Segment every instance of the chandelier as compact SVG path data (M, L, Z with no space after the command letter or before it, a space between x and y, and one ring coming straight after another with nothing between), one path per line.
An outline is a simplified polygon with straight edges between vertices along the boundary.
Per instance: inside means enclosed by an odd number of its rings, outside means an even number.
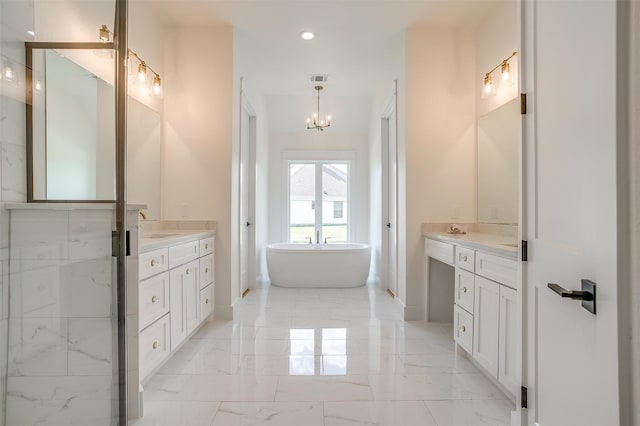
M317 91L317 113L313 113L312 118L306 118L306 129L315 129L319 131L323 131L325 127L331 127L331 116L326 116L326 119L322 120L320 118L320 91L323 90L323 86L318 85L313 88Z

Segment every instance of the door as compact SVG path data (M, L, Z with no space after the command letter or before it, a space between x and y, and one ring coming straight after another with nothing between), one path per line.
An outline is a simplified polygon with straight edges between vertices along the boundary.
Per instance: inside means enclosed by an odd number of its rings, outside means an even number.
M397 119L394 95L390 104L382 119L383 170L383 191L385 195L383 202L383 220L385 224L383 231L384 250L386 261L386 269L384 273L387 284L387 289L395 295L397 294Z
M529 242L529 258L524 267L527 305L529 424L542 426L561 425L615 425L620 423L618 380L617 284L616 113L616 0L562 2L535 0L523 3L525 32L524 61L525 89L528 93L528 113L525 117L526 174L525 191L525 237ZM596 315L585 310L579 301L562 298L548 287L548 283L556 283L569 290L580 290L582 278L596 282Z
M246 98L242 97L242 110L240 124L240 202L239 215L240 213L239 229L239 267L240 295L244 296L250 287L250 282L252 275L252 262L254 239L254 222L253 213L254 169L253 153L255 137L255 116Z

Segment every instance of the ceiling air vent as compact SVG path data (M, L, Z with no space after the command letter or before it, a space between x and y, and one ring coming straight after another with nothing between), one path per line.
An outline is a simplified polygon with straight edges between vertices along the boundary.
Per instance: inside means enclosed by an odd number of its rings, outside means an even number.
M325 82L328 80L328 76L326 75L312 75L310 78L311 81L315 83L318 82Z

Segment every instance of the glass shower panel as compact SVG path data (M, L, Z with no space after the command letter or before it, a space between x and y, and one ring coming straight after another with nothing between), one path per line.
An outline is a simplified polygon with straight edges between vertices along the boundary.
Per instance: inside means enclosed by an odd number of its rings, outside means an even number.
M309 238L315 243L316 203L315 197L316 189L316 165L312 163L291 163L289 167L289 239L290 243L309 243Z
M348 183L349 175L349 165L346 163L327 163L322 165L322 237L329 243L346 243L348 240L348 209L349 187Z
M84 208L67 205L55 207L43 205L36 209L26 205L10 210L10 301L6 425L31 425L42 424L57 425L82 424L99 426L114 424L118 408L117 387L117 349L115 313L115 279L111 242L113 215L112 204Z

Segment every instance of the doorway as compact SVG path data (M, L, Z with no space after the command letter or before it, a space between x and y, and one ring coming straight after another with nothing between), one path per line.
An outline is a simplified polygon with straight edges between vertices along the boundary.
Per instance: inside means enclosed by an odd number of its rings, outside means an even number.
M255 270L254 266L255 252L255 166L256 116L255 112L246 96L241 93L240 136L240 160L239 171L240 177L239 220L239 293L243 298L255 284Z
M382 177L382 231L382 271L381 281L386 290L395 298L397 294L397 247L398 243L397 222L398 201L397 156L397 110L396 106L397 100L397 80L394 84L394 91L382 115L381 121Z

